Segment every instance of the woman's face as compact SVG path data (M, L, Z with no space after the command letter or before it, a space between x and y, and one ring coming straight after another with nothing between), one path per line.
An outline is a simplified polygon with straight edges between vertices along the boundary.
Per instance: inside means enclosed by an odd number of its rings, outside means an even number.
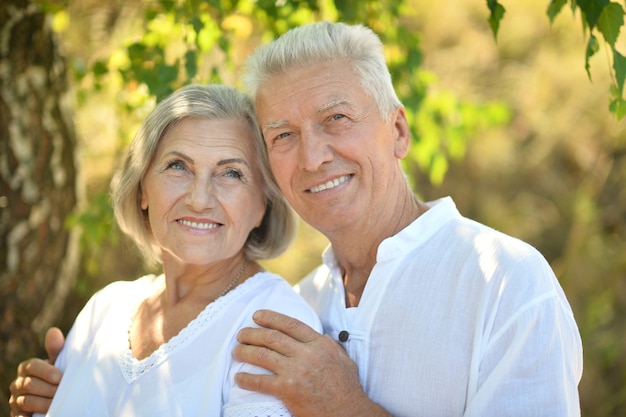
M232 257L241 251L252 229L260 225L266 209L262 177L259 169L253 143L253 135L247 123L241 119L210 120L196 117L188 117L170 127L160 141L155 155L142 181L141 207L148 210L148 217L154 240L161 249L164 262L168 259L175 259L184 264L206 265Z

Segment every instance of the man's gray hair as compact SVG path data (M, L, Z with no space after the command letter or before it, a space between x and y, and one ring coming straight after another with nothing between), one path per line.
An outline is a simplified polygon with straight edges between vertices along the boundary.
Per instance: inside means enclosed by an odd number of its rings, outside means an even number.
M391 112L402 106L394 90L390 73L386 63L380 38L370 29L362 25L348 25L344 23L319 22L298 27L290 30L274 41L257 48L247 61L243 79L246 90L254 100L259 89L265 79L277 74L286 73L292 68L327 62L346 63L352 66L360 77L361 85L374 99L381 115L387 121Z

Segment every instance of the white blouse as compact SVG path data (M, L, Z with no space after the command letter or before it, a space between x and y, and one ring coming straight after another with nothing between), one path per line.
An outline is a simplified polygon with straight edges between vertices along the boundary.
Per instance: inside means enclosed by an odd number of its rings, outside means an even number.
M301 282L296 288L314 308L322 320L325 332L341 342L358 367L360 380L368 396L396 417L573 416L580 416L577 386L582 374L582 343L570 306L555 276L545 259L533 248L525 243L461 216L450 197L429 204L432 208L399 233L383 241L378 249L377 259L357 308L346 308L344 290L340 271L331 248L324 253L324 264Z
M184 329L144 360L136 360L131 353L128 337L132 316L142 301L163 286L164 276L146 276L131 282L123 281L112 283L94 295L82 310L69 333L63 350L55 365L65 372L48 414L50 416L210 416L246 417L259 416L290 416L289 411L277 398L240 389L233 380L236 372L269 373L259 368L235 361L232 356L238 330L244 327L256 327L251 316L257 309L272 309L297 318L321 332L319 320L312 310L281 277L263 271L248 279L230 292L209 305Z

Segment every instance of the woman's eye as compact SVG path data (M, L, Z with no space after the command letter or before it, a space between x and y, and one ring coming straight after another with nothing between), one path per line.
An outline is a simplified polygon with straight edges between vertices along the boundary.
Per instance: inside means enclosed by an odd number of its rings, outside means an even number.
M175 160L168 163L166 169L180 170L184 170L185 169L185 165L180 161L179 160Z
M226 172L226 176L238 179L241 179L243 176L242 172L236 169L231 169Z

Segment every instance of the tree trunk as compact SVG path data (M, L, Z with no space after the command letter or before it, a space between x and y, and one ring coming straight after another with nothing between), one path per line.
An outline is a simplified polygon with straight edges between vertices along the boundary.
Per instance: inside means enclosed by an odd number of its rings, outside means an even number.
M76 140L72 117L73 111L65 61L60 55L46 15L38 6L29 0L1 0L0 5L0 347L0 415L8 415L8 385L14 377L18 363L28 357L42 355L43 333L55 320L62 307L68 292L75 282L78 263L78 232L68 230L64 223L76 207L78 199L76 152Z

